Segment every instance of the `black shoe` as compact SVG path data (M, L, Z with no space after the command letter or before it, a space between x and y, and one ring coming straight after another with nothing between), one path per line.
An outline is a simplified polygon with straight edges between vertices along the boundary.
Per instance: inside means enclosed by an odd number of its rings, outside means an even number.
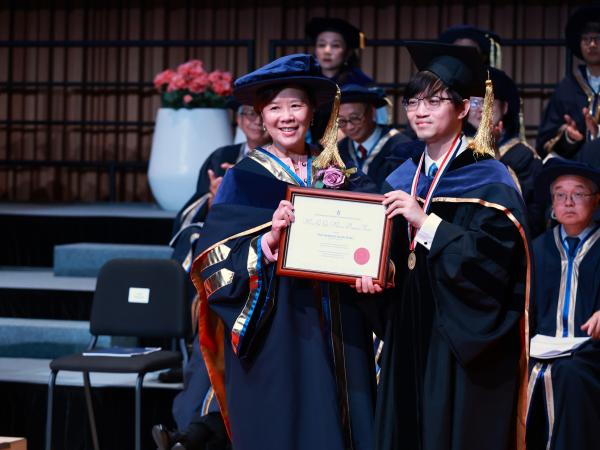
M186 450L186 449L181 443L177 443L169 450Z
M163 383L179 383L183 382L183 368L174 368L158 373L158 380Z
M161 424L152 426L152 436L155 442L158 447L158 450L171 450L172 446L174 443L172 440L172 434Z

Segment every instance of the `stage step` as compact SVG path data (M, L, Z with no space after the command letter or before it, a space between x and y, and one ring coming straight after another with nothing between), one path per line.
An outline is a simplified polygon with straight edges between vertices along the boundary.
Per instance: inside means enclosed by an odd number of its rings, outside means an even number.
M95 243L77 243L73 244L58 245L54 247L54 273L56 276L83 277L96 277L103 264L110 260L120 258L161 259L167 259L171 257L173 249L166 245L111 244Z
M84 350L92 337L89 332L89 322L85 321L6 318L0 318L0 357L39 358L52 358ZM103 336L99 338L98 346L111 346L111 338ZM127 338L119 338L119 344L129 343L135 345L135 339Z

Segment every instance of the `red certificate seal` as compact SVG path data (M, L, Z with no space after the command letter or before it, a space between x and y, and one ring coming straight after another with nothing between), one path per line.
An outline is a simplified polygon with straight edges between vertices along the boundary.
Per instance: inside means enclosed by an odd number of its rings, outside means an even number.
M367 264L370 258L370 254L369 251L365 248L358 248L354 253L354 259L357 264L362 265Z

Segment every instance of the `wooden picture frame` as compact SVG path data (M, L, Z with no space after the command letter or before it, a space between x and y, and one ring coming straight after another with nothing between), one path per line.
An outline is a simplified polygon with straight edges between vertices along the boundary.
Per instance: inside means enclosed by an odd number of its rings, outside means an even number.
M281 235L277 265L277 275L284 276L306 278L324 281L352 284L363 275L371 275L374 282L382 286L386 285L391 228L391 220L385 214L385 208L382 204L383 195L323 189L288 186L286 199L294 205L296 219Z

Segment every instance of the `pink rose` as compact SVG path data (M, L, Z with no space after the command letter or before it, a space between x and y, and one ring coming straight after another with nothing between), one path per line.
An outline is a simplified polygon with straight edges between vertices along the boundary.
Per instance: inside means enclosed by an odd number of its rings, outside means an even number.
M178 73L175 73L172 77L168 85L167 90L169 92L171 92L175 90L178 90L187 88L187 81L184 76Z
M193 99L194 98L190 95L188 94L183 97L183 101L185 104L189 104Z
M333 189L337 189L341 187L345 182L345 176L343 172L338 168L333 166L319 172L318 177L322 174L323 178L323 184L327 187Z
M175 73L173 70L169 69L166 70L156 75L153 82L156 89L160 91L163 86L164 85L168 85L171 81Z
M209 84L209 76L205 71L196 75L195 77L191 78L188 84L188 89L193 93L203 93L207 88Z

